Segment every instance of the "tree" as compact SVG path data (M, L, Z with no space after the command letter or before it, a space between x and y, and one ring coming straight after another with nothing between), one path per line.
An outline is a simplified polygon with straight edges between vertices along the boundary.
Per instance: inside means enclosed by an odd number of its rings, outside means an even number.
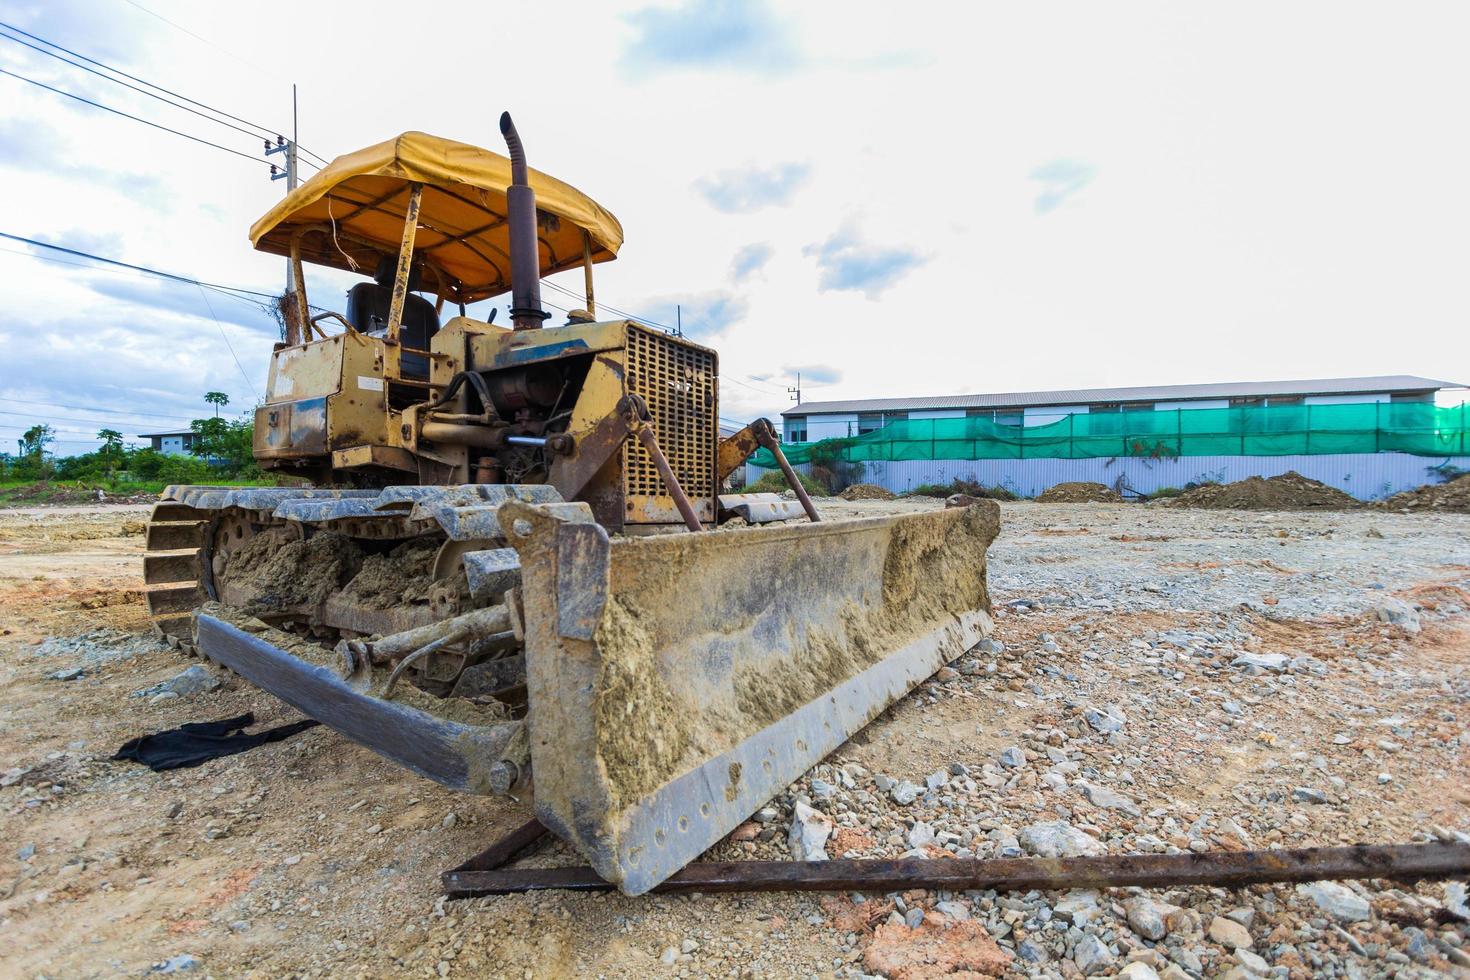
M220 407L229 404L229 398L226 393L218 391L210 391L205 393L204 398L205 402L215 406L215 418L219 418L219 411Z
M48 446L56 440L54 430L47 424L38 424L27 429L18 441L19 451L19 458L14 469L16 474L31 479L49 479L54 468L47 452Z
M101 455L111 458L121 458L124 452L122 433L116 430L105 428L98 431L96 437L104 444L99 451Z
M39 463L45 456L49 445L54 442L55 438L54 430L47 424L38 424L27 429L18 441L19 454L22 458L31 459Z

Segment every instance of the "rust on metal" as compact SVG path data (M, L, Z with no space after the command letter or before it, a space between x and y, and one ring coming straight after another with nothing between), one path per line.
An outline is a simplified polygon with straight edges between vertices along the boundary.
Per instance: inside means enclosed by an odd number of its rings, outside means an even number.
M763 861L690 864L651 890L655 892L865 891L883 892L909 889L1017 891L1123 887L1238 887L1257 884L1356 879L1387 879L1406 882L1463 877L1470 873L1470 845L1439 842L1407 845L1363 845L1293 849L1041 859L871 859L812 862ZM608 891L614 888L588 867L472 870L468 865L443 874L444 890L452 899L540 890Z
M754 453L760 444L755 431L756 422L752 422L729 437L721 440L718 444L716 466L716 489L722 486L725 480Z
M755 430L756 438L760 445L772 452L788 484L802 505L810 521L814 523L821 521L817 511L796 473L786 458L780 447L780 443L769 420L761 418L751 423Z
M387 338L393 345L397 342L410 279L410 273L423 189L422 183L412 183L407 207L387 326Z
M538 819L532 817L481 853L469 859L445 875L467 872L491 871L501 868L533 845L545 838L549 831Z
M665 487L690 531L702 531L702 525L694 509L661 449L651 423L646 420L639 420L636 429L637 437L658 471Z

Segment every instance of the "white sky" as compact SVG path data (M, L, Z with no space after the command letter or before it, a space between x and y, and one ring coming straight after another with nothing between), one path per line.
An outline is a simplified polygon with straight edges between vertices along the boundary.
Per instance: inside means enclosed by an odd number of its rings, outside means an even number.
M1466 382L1470 135L1464 119L1470 10L1460 4L921 4L810 2L784 9L737 3L201 5L164 0L0 3L0 19L246 119L289 127L291 81L300 84L300 141L327 158L413 128L498 149L497 113L512 110L534 166L565 179L615 212L628 236L618 261L598 267L598 299L662 321L681 302L686 332L722 352L722 416L741 420L787 408L786 386L801 369L808 400L1047 388L1406 373ZM257 309L219 295L187 287L0 252L0 413L0 446L43 419L62 429L62 453L87 448L102 406L140 414L114 416L131 435L205 414L200 394L218 388L244 409L262 388L275 326ZM277 290L283 261L250 251L246 229L285 189L257 165L0 77L0 230L222 283ZM0 40L0 66L251 154L260 143ZM309 271L313 302L340 309L348 276ZM737 254L760 268L734 276Z

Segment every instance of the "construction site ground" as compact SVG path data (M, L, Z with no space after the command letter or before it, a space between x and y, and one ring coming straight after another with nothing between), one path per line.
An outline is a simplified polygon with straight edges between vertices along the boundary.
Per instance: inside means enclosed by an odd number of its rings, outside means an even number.
M957 969L1034 975L1287 976L1464 975L1470 928L1455 892L1438 883L1099 892L701 895L677 897L550 893L444 902L438 876L528 817L528 801L460 796L403 771L324 728L201 766L162 774L108 758L132 736L251 711L267 726L299 717L275 699L227 676L216 690L163 699L146 692L190 665L149 635L140 594L143 506L0 510L0 974L22 977L86 977L178 972L199 976L942 976ZM828 856L1141 852L1423 840L1470 831L1470 514L1210 511L1127 504L1003 503L1001 536L989 553L997 635L891 709L715 850L720 858L785 858L797 799L835 823ZM941 500L820 501L829 517L943 506ZM578 863L570 850L552 844L530 863Z

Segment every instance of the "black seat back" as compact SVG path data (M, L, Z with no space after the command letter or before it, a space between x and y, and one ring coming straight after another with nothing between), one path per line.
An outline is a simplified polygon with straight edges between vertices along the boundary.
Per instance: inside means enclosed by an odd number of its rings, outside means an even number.
M347 318L358 331L380 337L387 330L392 298L392 287L396 270L396 259L385 257L380 261L375 274L375 281L356 284L347 293ZM419 285L419 273L417 267L411 270L399 336L400 343L405 350L428 351L431 338L438 332L440 325L434 304L413 292ZM429 380L428 358L405 353L401 358L401 371L405 377L421 380Z

